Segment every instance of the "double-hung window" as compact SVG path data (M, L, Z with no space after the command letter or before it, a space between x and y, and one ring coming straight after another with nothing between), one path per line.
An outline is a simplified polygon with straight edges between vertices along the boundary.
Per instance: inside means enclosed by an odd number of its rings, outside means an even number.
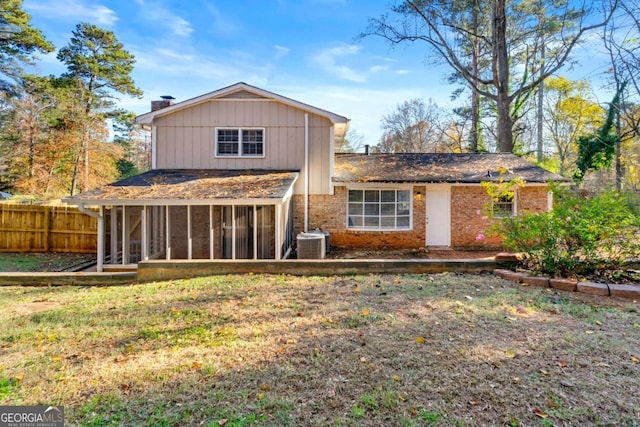
M493 213L494 217L499 218L503 218L510 217L514 215L515 205L514 203L515 195L512 194L508 195L503 195L493 202Z
M411 190L406 189L348 189L348 229L375 230L407 230L411 229Z
M264 136L265 130L252 128L248 129L236 128L216 128L216 155L220 157L264 157L265 152L264 147L265 140Z

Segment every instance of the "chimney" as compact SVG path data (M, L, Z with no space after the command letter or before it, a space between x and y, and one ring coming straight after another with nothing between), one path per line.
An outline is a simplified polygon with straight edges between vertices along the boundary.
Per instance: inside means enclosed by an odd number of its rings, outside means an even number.
M173 105L173 101L175 98L169 95L163 95L165 96L161 96L161 100L152 101L151 104L151 112L156 111L167 107Z
M369 155L370 153L370 145L366 144L364 145L365 155Z

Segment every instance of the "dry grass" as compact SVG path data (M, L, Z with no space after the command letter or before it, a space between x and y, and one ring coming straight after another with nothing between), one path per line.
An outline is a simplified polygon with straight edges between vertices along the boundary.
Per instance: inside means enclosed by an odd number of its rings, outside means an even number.
M112 288L0 288L3 305L0 317L0 404L64 404L68 425L228 425L362 426L485 425L638 425L640 421L640 316L637 302L520 287L490 276L444 274L407 276L299 277L279 276L226 276Z

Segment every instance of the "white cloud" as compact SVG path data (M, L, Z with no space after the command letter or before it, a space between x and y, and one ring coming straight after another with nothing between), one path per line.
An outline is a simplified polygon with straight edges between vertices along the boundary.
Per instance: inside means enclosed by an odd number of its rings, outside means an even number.
M156 25L162 26L170 30L175 35L181 37L188 37L194 30L190 22L179 16L174 12L162 7L156 5L145 9L144 15L146 19L153 22Z
M410 70L404 69L399 69L394 72L398 75L406 75L410 73Z
M313 58L313 62L314 62L327 72L333 74L342 79L360 83L365 83L367 78L366 74L358 72L347 65L342 65L338 64L338 61L347 57L354 56L361 50L361 46L344 44L335 47L324 49L317 53Z
M116 13L111 9L105 6L99 4L87 5L81 1L73 0L66 0L64 6L61 5L59 0L31 0L24 3L25 10L29 12L33 11L48 15L48 17L55 17L68 18L77 21L86 21L97 25L110 27L114 25L118 19Z
M375 73L388 70L389 66L375 65L371 67L369 69L370 74L371 73Z
M275 57L275 59L279 59L287 55L291 50L292 49L282 46L278 45L274 45L274 49L276 50Z
M206 2L205 7L211 16L212 20L211 24L209 27L214 33L220 36L227 37L231 37L235 35L239 31L240 25L236 24L231 17L225 16L217 9L215 5L210 2Z

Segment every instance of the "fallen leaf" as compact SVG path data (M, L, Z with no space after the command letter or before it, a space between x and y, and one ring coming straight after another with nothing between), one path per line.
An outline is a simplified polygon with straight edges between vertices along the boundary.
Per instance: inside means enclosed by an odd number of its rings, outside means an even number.
M587 334L592 334L595 332L592 330L588 330L584 332Z
M595 324L599 326L602 326L602 323L599 321L595 321Z
M547 400L547 402L546 403L549 408L557 408L560 406L551 400Z
M202 367L202 363L197 361L194 361L191 366L192 369L196 370L200 370Z
M415 341L419 344L424 344L426 343L426 339L424 337L420 336L415 339Z
M260 393L257 395L257 399L260 400L262 400L264 398L264 394Z
M535 415L541 418L548 418L548 414L544 412L539 408L538 407L534 407L533 410L532 410Z
M368 316L370 313L369 309L363 309L361 313L363 317L364 316Z
M218 425L221 426L223 426L227 424L228 423L228 419L222 419L218 421Z
M640 363L640 359L636 358L638 357L632 356L631 357L631 361L634 363Z
M400 376L396 375L395 374L392 378L393 381L399 382L401 380Z
M556 365L562 368L563 368L567 367L567 363L562 361L558 361L557 363L556 361Z
M518 355L512 350L506 350L505 352L505 356L508 358L512 359L516 357Z
M263 384L260 386L260 390L263 391L270 391L271 389L269 385Z
M543 369L540 369L539 371L542 375L547 376L551 375L549 373L549 372Z
M477 406L478 404L478 402L474 400L471 400L467 403L469 403L469 405L473 406Z
M512 380L514 384L519 384L520 382L520 378L518 377L514 377Z

